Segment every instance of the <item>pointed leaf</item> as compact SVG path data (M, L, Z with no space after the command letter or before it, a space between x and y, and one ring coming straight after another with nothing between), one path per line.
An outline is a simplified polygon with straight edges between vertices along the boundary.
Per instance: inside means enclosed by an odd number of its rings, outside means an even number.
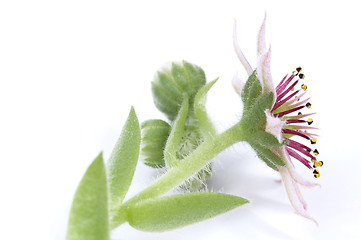
M203 136L208 137L209 137L213 136L216 132L214 127L212 123L207 114L205 106L206 97L208 92L214 84L215 83L217 82L218 78L217 79L209 83L201 88L198 92L195 97L194 104L194 114L197 121L199 127Z
M262 126L265 123L266 119L265 110L271 108L273 99L273 95L272 91L267 93L263 94L257 98L256 98L254 103L250 109L246 109L244 113L244 118L243 122L247 128L258 128Z
M103 239L105 240L110 239L109 232L108 201L107 182L105 169L102 154L98 154L100 155L94 160L85 173L77 189L72 204L68 225L67 240L96 240Z
M184 95L182 105L176 119L173 123L164 151L164 157L166 166L168 169L172 167L177 164L177 156L176 158L177 147L179 144L181 140L184 130L184 129L188 114L188 108L189 106L188 97Z
M129 206L128 211L128 221L130 225L137 229L144 231L159 232L173 229L204 220L226 212L244 204L249 202L246 199L231 195L209 192L199 192L193 193L175 195L154 199L148 200Z
M259 79L257 78L256 71L253 71L252 75L249 77L245 85L241 94L242 102L243 100L244 104L247 108L251 107L254 103L255 99L258 98L261 93L262 89L262 86Z
M138 120L135 112L132 106L127 120L123 128L120 136L111 154L110 158L108 162L108 172L110 192L110 207L111 213L118 210L127 192L132 180L137 163L139 154L140 142L140 129Z

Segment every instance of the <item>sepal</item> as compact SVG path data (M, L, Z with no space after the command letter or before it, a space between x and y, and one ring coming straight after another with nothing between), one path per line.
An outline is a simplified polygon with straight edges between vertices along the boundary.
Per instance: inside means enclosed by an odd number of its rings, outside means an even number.
M256 152L258 157L265 162L268 166L277 171L278 171L277 166L285 166L285 162L283 161L281 157L276 154L268 148L261 145L253 141L249 141L249 142L251 146Z

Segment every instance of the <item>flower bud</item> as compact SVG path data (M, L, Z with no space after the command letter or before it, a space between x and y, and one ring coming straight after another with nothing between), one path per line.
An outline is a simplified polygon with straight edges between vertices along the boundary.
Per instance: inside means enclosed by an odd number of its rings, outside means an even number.
M148 120L142 123L141 129L142 141L141 153L144 164L145 164L154 168L160 168L165 166L164 157L163 153L168 137L170 133L171 129L170 125L166 122L158 119Z
M155 77L152 83L152 87L153 99L156 106L159 110L165 114L172 122L176 117L177 115L183 100L183 96L187 95L189 99L189 105L190 113L193 113L193 108L194 98L199 89L206 83L205 75L203 70L199 67L195 65L189 63L183 60L182 63L177 63L173 62L170 66L166 66L156 73Z

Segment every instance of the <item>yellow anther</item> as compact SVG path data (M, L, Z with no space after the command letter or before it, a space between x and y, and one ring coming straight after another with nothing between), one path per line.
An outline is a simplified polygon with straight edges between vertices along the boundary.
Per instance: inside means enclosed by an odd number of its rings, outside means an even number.
M314 162L313 168L314 166L314 168L323 166L323 162L321 161L317 161L319 162Z
M309 103L305 103L307 104L305 105L307 108L311 108L311 103L307 102Z
M302 73L299 74L300 79L304 79L305 77L306 76Z
M294 91L294 88L292 88L291 91Z
M311 144L316 144L316 138L312 138L311 140Z
M302 83L301 87L305 92L307 88L307 85L303 84Z
M320 174L318 170L316 169L314 169L313 174L315 178L321 177L320 176Z
M311 160L313 164L314 163L317 161L314 159Z
M316 157L319 153L317 149L316 148L313 152L315 156L316 154Z
M302 68L301 67L297 67L296 70L298 73L301 72Z
M307 121L308 125L311 125L313 123L313 119L311 118L310 117Z

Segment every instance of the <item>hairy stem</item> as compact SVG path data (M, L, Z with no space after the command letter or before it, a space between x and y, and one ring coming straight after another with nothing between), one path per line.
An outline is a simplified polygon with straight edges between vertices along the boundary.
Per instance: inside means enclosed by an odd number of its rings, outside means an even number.
M126 210L128 206L137 202L148 199L157 197L167 192L176 187L196 173L212 160L217 155L232 145L243 140L242 129L241 125L239 123L222 133L206 140L190 155L180 162L159 178L151 185L124 203L120 210L116 214L112 216L112 230L126 221Z

